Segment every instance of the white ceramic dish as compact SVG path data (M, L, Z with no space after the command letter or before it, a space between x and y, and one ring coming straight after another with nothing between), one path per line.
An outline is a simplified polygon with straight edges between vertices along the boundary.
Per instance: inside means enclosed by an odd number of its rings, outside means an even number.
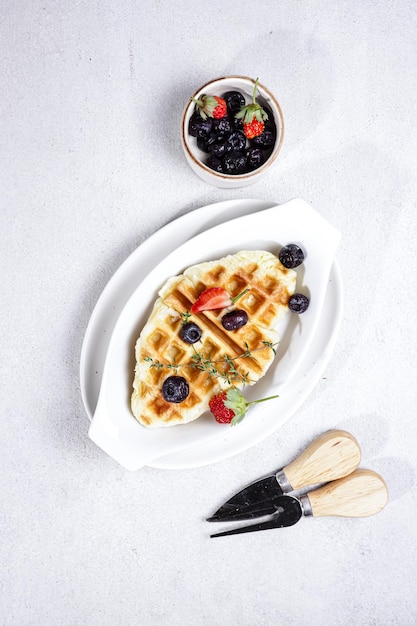
M204 164L208 156L198 148L196 138L189 135L188 131L189 121L194 111L195 106L191 99L184 109L181 121L181 142L187 162L195 173L206 182L220 188L238 188L248 186L257 182L265 175L274 162L280 151L284 136L284 121L281 107L272 92L259 82L257 88L257 100L263 107L267 107L272 113L277 131L277 136L275 144L267 161L259 168L251 172L238 175L229 175L216 172ZM200 87L190 98L198 99L202 94L222 96L227 91L236 90L244 94L247 104L251 101L255 83L254 79L243 76L228 76L213 80Z
M294 376L285 389L285 394L280 398L279 415L271 410L271 414L275 415L277 423L270 420L259 427L258 418L262 420L263 416L259 414L256 419L246 423L246 429L228 428L221 439L217 439L200 444L155 460L147 465L157 468L166 470L181 469L187 469L206 465L224 460L248 449L259 443L272 434L283 424L296 413L306 400L320 379L333 352L341 322L343 310L343 292L341 276L337 261L335 260L330 274L328 287L321 317L314 338Z
M146 465L162 466L171 467L178 466L178 458L185 459L187 450L203 448L208 454L200 454L198 464L211 462L215 458L228 456L248 447L267 436L288 419L307 396L316 377L312 377L310 386L304 382L305 372L301 374L304 386L291 401L291 390L297 388L298 374L314 340L323 314L330 276L336 283L340 280L334 266L334 256L341 235L304 201L294 200L284 205L265 208L265 203L245 201L215 205L190 214L168 225L139 248L116 273L103 293L93 313L85 338L81 358L81 387L87 413L94 416L89 432L91 439L111 456L128 469L134 470ZM289 316L280 330L282 341L279 353L268 373L256 386L256 396L278 391L280 397L268 411L260 405L254 407L239 427L234 428L218 425L209 414L190 424L164 429L145 429L136 422L130 412L129 403L134 362L133 355L135 340L148 315L159 288L170 275L181 272L188 265L246 248L264 248L273 251L290 241L302 243L307 255L300 278L310 291L312 299L309 309L303 316ZM317 368L321 372L330 355L336 328L334 324ZM161 244L165 239L171 241L171 252L148 274L148 269L156 264L161 256ZM109 320L106 316L117 292L123 297ZM227 211L229 217L240 213L242 217L214 226ZM103 321L112 337L103 342ZM210 225L214 225L186 241L186 236ZM134 267L145 262L139 276L135 276ZM186 223L194 224L186 233Z

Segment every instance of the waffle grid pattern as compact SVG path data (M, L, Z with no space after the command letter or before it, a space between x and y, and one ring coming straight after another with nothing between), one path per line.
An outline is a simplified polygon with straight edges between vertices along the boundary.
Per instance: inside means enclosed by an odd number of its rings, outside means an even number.
M197 418L207 409L210 398L223 389L229 388L230 384L225 378L210 375L196 366L194 358L197 352L202 357L210 361L219 372L234 377L229 365L225 360L225 354L233 360L233 367L247 379L246 384L254 384L266 372L273 360L274 353L270 346L279 344L279 337L273 326L287 309L288 299L295 287L295 273L291 270L286 270L275 256L264 252L243 252L215 262L210 262L191 267L182 275L170 279L162 289L153 311L136 344L136 364L132 408L135 417L145 426L167 426L187 422ZM192 315L192 319L202 330L201 341L193 345L185 343L180 336L182 320L181 314L187 312L202 291L213 286L223 286L233 298L247 288L251 290L239 300L236 306L247 311L249 318L248 324L235 331L226 331L220 322L225 310L207 311ZM161 393L162 382L173 373L177 373L187 379L190 389L189 396L182 402L178 404L165 401ZM151 367L148 359L163 365ZM242 387L242 379L232 383Z

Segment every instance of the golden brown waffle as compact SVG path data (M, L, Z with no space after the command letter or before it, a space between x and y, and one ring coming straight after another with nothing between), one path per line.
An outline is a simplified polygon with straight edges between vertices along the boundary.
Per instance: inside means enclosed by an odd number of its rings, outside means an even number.
M266 251L245 251L219 260L200 264L189 268L181 275L168 280L160 292L151 315L136 344L136 362L132 409L134 415L139 422L146 426L169 426L194 420L207 410L211 397L232 384L241 387L245 384L252 385L264 375L275 357L273 347L279 343L279 336L273 327L288 309L288 300L295 288L295 271L284 268L275 256ZM249 320L245 326L233 331L225 330L220 321L226 310L205 311L195 314L191 318L202 330L201 340L195 344L188 344L181 339L180 332L183 321L182 315L189 310L202 291L211 287L223 287L234 297L245 289L251 290L241 298L236 306L247 311ZM181 403L166 402L161 391L164 380L174 374L181 375L188 381L190 392L187 398Z
M181 306L187 307L180 310L187 310L197 298L205 289L213 287L224 287L233 298L247 288L251 289L249 293L239 301L238 307L246 310L252 322L267 327L274 327L288 310L288 300L295 288L296 274L294 270L285 268L274 254L266 251L242 251L234 255L230 255L217 261L210 261L193 266L187 269L182 276L175 277L167 282L160 292L162 299L168 303L174 288L182 293Z

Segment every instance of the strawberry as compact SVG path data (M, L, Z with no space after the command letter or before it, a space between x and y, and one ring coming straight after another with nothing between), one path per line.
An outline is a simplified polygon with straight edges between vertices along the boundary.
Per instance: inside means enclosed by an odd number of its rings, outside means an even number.
M213 288L209 288L203 291L190 309L191 313L195 313L207 310L211 310L222 309L232 305L248 291L248 288L233 298L230 295L226 289L214 287Z
M235 116L238 119L243 119L243 132L248 139L252 139L262 134L265 127L264 121L268 119L268 115L264 109L256 101L256 95L258 83L258 77L255 82L252 100L250 104L243 107L240 110Z
M203 119L207 119L209 117L217 119L221 119L225 116L227 111L227 107L226 103L224 99L217 96L207 95L203 95L197 99L193 99L200 114Z
M212 397L209 403L210 410L218 423L231 423L235 416L235 412L231 409L226 407L225 403L227 400L227 393L226 391L216 395Z
M210 410L218 423L229 423L235 425L242 421L249 407L254 404L278 397L277 395L248 402L245 398L240 390L232 386L227 392L225 391L215 395L211 399L209 403Z
M248 139L252 139L262 134L264 130L265 126L263 121L258 121L256 118L249 123L243 123L243 131L245 135Z

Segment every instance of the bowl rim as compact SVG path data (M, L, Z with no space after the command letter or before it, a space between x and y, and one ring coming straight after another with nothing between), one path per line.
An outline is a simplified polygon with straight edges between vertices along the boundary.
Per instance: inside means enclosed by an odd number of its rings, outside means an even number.
M256 81L252 78L242 75L229 75L212 79L197 89L190 98L188 103L184 109L181 120L181 134L183 147L189 157L196 167L200 168L208 174L220 180L238 181L239 180L249 179L261 174L271 166L277 157L281 149L284 137L284 119L281 107L277 100L268 88L258 81L258 89L265 93L273 103L278 116L279 128L279 132L276 143L272 152L267 161L260 167L251 172L240 174L226 174L218 172L210 168L194 155L188 143L188 134L185 122L189 111L193 104L192 99L203 93L205 89L217 82L231 80L240 80L247 81L254 86ZM266 96L260 94L263 98Z

